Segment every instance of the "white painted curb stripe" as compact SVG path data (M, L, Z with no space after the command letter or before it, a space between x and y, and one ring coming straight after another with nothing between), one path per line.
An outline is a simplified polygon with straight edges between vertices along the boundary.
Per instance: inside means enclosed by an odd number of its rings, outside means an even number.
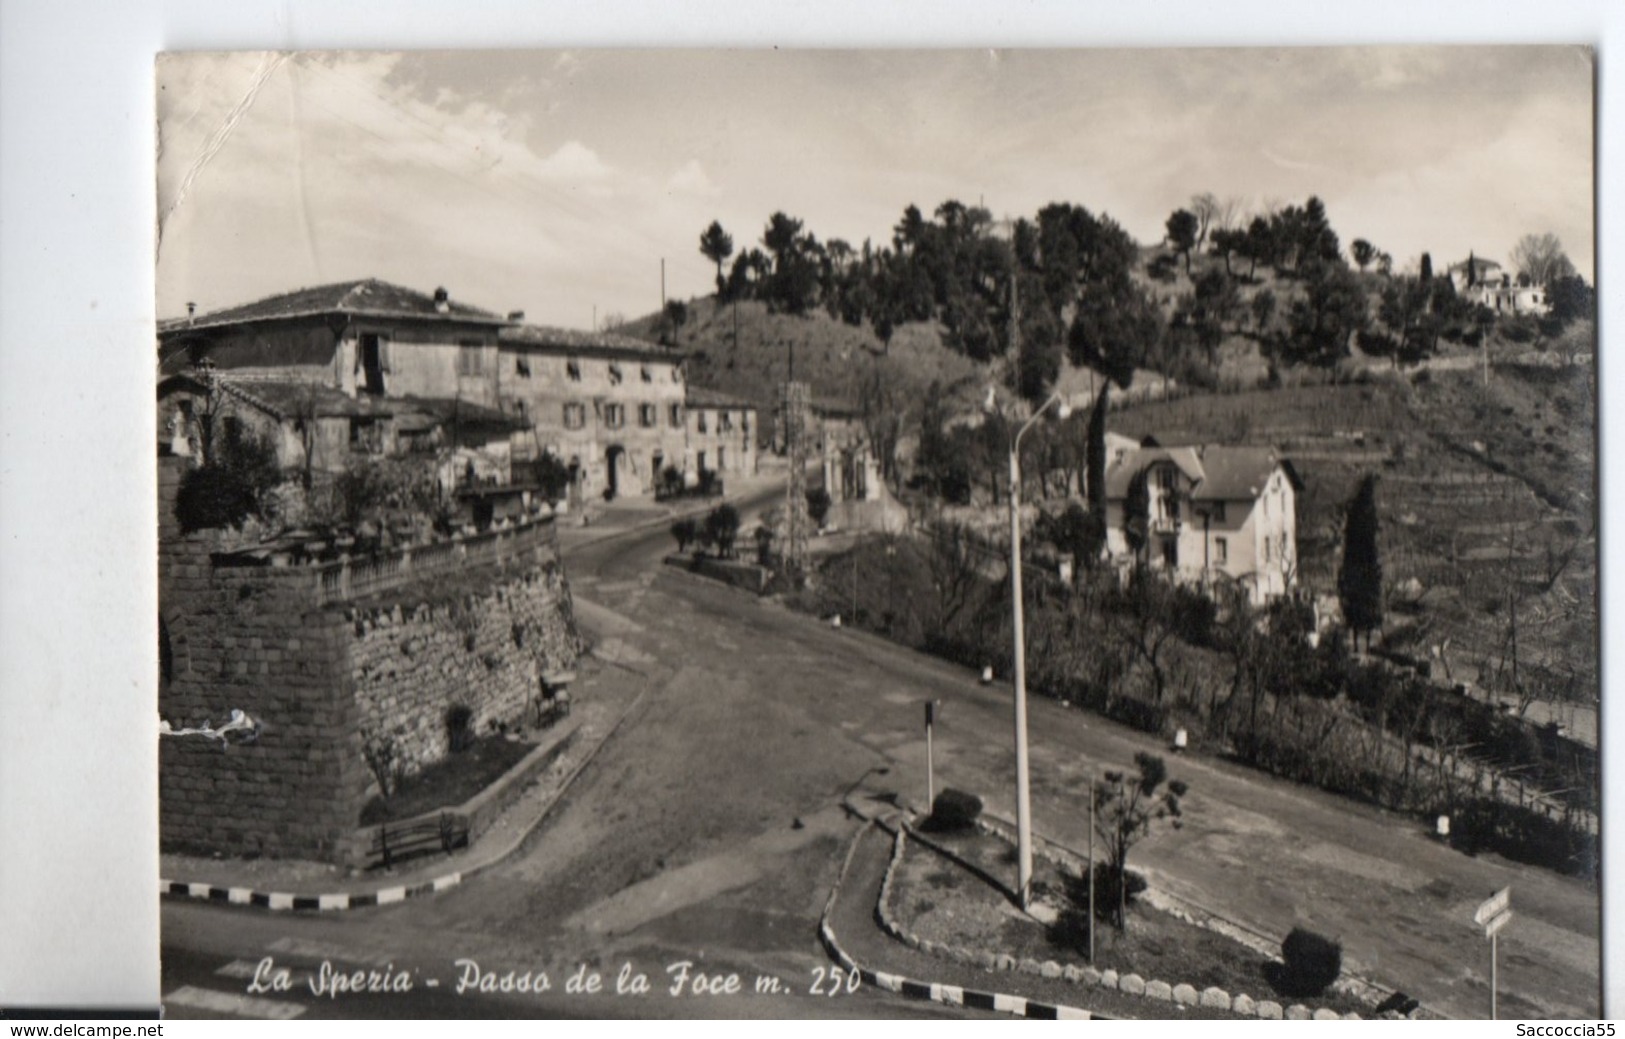
M933 985L933 998L951 1005L964 1005L964 992L961 987L944 984Z
M1089 1011L1074 1007L1063 1005L1056 1006L1058 1020L1091 1020L1091 1015Z
M1028 1001L1024 998L1002 993L993 993L993 1000L994 1010L1025 1016Z
M432 885L432 889L437 892L441 891L459 884L461 880L461 873L454 873L434 879Z
M228 901L233 904L245 905L251 903L253 893L251 889L239 887L228 888Z
M294 896L290 894L280 893L270 893L268 896L268 907L273 910L282 910L291 909L293 905Z
M405 901L406 895L406 890L404 886L398 886L377 891L377 904L381 906Z
M319 911L342 910L349 908L349 895L345 894L318 895L318 907Z
M215 1013L269 1020L289 1020L301 1016L306 1008L296 1002L261 999L237 993L228 993L188 986L184 986L165 996L162 1003L188 1007Z

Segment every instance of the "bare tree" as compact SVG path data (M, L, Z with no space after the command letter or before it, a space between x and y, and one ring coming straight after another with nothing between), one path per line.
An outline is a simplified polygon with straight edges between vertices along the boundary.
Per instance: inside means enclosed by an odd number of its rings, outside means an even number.
M1538 286L1547 286L1556 278L1573 275L1574 268L1556 235L1549 232L1542 234L1528 234L1522 237L1514 247L1510 255L1514 268L1532 284Z

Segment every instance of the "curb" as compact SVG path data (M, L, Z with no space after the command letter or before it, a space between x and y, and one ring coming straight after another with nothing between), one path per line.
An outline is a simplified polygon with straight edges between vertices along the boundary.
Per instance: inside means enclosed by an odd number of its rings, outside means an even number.
M854 837L820 919L819 937L827 952L840 968L859 977L863 983L910 998L928 1000L948 1005L998 1012L1034 1019L1097 1020L1116 1020L1078 1007L1043 1002L1005 993L987 992L941 983L916 980L903 976L862 967L840 947L830 922L831 915L859 843L870 830L879 828L876 820L870 818Z
M160 879L158 895L279 911L306 911L329 912L389 905L436 894L458 886L467 879L504 861L516 851L548 816L558 801L648 695L647 684L621 714L603 737L566 777L531 823L511 839L511 845L485 862L409 885L400 885L364 893L339 892L315 895L260 891L249 888Z

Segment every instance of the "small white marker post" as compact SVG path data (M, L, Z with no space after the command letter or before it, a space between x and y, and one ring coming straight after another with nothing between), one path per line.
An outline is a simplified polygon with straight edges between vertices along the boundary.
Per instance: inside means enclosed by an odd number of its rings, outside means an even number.
M1510 886L1498 891L1479 906L1473 921L1484 926L1486 936L1491 944L1491 1020L1497 1020L1498 956L1497 934L1512 918L1510 907Z

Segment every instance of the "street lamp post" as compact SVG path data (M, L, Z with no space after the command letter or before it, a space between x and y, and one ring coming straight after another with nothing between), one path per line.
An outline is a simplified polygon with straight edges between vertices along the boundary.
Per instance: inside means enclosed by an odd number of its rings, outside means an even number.
M1018 874L1018 900L1023 911L1029 909L1032 872L1032 855L1026 693L1020 502L1021 481L1019 451L1021 438L1050 407L1059 403L1058 417L1065 419L1071 410L1058 391L1038 408L1012 438L1009 464L1010 480L1011 558L1015 743L1016 751Z

